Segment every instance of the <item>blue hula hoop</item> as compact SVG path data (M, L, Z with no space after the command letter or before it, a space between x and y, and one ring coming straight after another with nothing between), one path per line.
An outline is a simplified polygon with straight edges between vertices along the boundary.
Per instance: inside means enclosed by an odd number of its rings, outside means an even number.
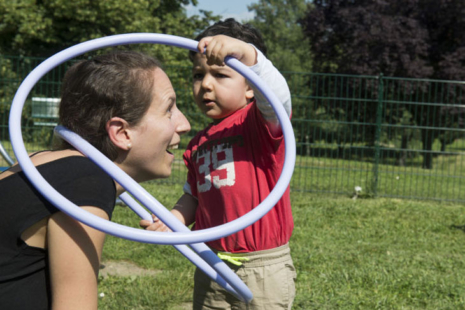
M27 76L18 89L12 103L9 120L9 130L13 150L20 166L29 180L44 197L63 212L89 226L111 235L134 241L156 244L173 245L192 262L229 291L245 302L252 300L252 294L247 287L203 242L219 239L246 228L264 216L278 201L284 193L291 179L295 164L295 139L291 123L286 112L276 96L262 80L251 70L236 59L227 56L225 63L242 75L261 92L273 107L283 131L285 147L285 160L280 177L270 194L254 209L238 219L216 227L197 231L191 231L174 217L165 207L101 153L87 142L74 133L61 126L55 129L56 133L100 166L130 193L174 231L172 233L154 232L129 227L105 220L81 209L57 192L40 174L28 156L21 133L21 113L26 100L34 85L49 71L66 61L87 52L101 48L127 44L150 43L169 45L197 51L197 41L170 35L147 33L134 33L110 36L81 43L64 50L47 59L38 66ZM138 215L145 219L151 219L150 214L126 193L120 196ZM186 244L201 256L202 260L192 254Z

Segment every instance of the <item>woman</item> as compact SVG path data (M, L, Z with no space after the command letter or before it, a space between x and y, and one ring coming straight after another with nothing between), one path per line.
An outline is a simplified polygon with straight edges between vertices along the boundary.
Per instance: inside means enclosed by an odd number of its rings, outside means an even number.
M141 53L126 51L119 51L77 63L68 70L64 78L60 108L60 123L83 137L138 182L170 176L174 156L168 150L177 147L180 141L180 135L191 129L186 117L176 108L176 97L170 81L156 60ZM97 309L97 278L105 234L76 221L54 207L37 192L24 175L19 166L15 165L0 175L0 309ZM104 219L111 219L115 198L124 192L123 188L87 158L64 141L59 149L52 151L44 151L31 155L31 160L48 182L67 198L84 209Z

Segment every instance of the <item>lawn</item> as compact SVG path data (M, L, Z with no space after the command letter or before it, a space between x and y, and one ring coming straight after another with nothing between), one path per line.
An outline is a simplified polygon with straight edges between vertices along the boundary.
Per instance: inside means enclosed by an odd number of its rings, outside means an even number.
M465 221L464 206L460 204L380 198L376 199L353 199L346 197L293 192L291 196L295 223L295 229L291 241L292 254L298 272L297 283L297 294L293 309L465 309L465 265L464 261ZM150 245L131 242L109 236L106 243L103 256L104 263L114 261L128 261L146 269L157 271L156 276L100 277L99 292L105 294L100 299L100 309L189 309L192 298L193 277L194 267L171 246ZM145 187L163 204L170 207L176 201L181 191L181 185L146 183ZM138 219L127 207L116 207L114 221L137 227Z
M296 285L298 292L292 309L465 309L465 246L464 185L464 154L453 156L437 156L433 170L428 171L416 166L400 167L384 163L379 165L378 196L416 197L430 199L421 201L393 198L372 198L370 183L373 164L361 161L298 156L292 183L294 190L291 195L295 224L295 229L291 241L291 250L298 274ZM99 309L189 309L192 297L194 266L171 246L146 245L108 236L104 250L103 263L129 262L157 274L100 277L99 292L101 296ZM180 184L150 182L143 184L158 200L168 207L173 205L182 191L181 181L186 177L179 149L171 180ZM139 220L128 208L117 206L114 215L114 221L137 228ZM357 200L351 198L355 185L364 188ZM443 198L435 202L434 197Z

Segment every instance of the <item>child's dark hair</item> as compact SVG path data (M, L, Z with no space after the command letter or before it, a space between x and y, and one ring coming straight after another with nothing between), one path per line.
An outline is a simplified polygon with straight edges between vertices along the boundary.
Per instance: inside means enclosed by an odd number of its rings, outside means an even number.
M115 160L117 156L117 149L109 139L106 129L106 123L113 117L119 117L127 121L130 126L134 126L138 124L150 106L153 94L153 73L156 68L160 68L160 63L155 59L142 53L131 51L117 51L108 54L97 56L89 60L81 61L75 64L66 72L62 86L62 95L59 112L60 123L64 126L78 134L93 145L111 160ZM72 148L66 142L60 141L59 149Z
M213 36L218 35L225 35L254 45L258 49L266 56L267 50L265 43L261 34L256 28L249 24L242 24L233 19L234 18L229 18L223 21L220 21L207 28L194 39L198 41L205 37ZM189 53L189 59L192 60L197 52L191 51Z

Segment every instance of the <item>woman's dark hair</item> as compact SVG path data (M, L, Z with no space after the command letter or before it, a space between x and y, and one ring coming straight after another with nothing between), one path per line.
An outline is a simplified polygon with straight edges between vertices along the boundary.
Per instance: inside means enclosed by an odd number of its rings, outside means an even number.
M265 43L261 34L256 28L249 24L242 24L238 22L232 18L227 19L216 23L207 28L194 39L198 41L205 37L213 36L218 35L225 35L254 45L258 49L266 56L267 50ZM189 55L190 60L193 60L196 52L190 50Z
M60 123L64 126L78 134L98 149L111 160L115 160L117 156L117 149L110 141L105 127L108 120L114 117L119 117L127 121L130 126L136 126L150 106L154 82L153 73L155 69L160 67L160 63L155 59L142 53L131 51L116 51L108 54L97 56L89 60L81 61L75 64L66 72L62 86L62 94L59 112ZM70 148L70 145L65 142L59 148Z

